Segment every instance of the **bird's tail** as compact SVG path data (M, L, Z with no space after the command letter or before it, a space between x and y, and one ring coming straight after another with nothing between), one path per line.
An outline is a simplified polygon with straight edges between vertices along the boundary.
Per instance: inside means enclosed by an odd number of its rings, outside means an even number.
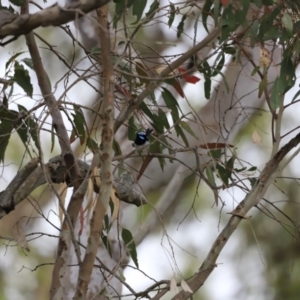
M150 128L146 129L146 134L145 132L146 136L149 136L153 130L154 129L148 129Z

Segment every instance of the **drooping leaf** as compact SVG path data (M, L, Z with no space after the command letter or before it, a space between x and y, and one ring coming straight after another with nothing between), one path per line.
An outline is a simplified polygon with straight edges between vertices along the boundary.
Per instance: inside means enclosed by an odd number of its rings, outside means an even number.
M159 8L159 2L158 0L154 0L150 7L149 11L146 13L146 17L149 21L153 18L156 13L158 8Z
M210 99L211 85L211 81L210 77L206 77L205 79L204 86L205 98L209 100Z
M171 115L174 123L174 127L177 134L177 136L181 136L182 139L186 146L188 147L189 145L188 141L182 129L179 124L180 120L179 119L179 114L178 110L179 106L176 99L173 96L166 88L161 88L163 89L162 96L167 106L171 111Z
M258 33L256 38L262 40L267 31L269 31L272 26L275 19L281 12L281 6L276 6L268 15L267 12L263 18L263 20L260 25Z
M86 143L87 147L89 148L92 153L96 153L99 149L99 147L96 141L89 137L88 136Z
M109 240L107 236L103 234L103 231L101 234L101 238L104 245L108 251L108 252L110 256L111 258L112 256L112 250L110 245Z
M170 129L170 125L169 124L168 119L165 112L163 112L159 107L158 112L158 116L161 121L162 124L164 128L169 129Z
M122 234L122 238L128 250L131 257L137 268L139 268L138 261L137 253L135 244L133 238L133 237L130 231L124 228L122 230L121 236Z
M231 173L225 168L219 164L218 163L216 167L218 172L218 173L225 187L228 187L228 184L230 176Z
M24 51L20 52L19 52L13 55L6 63L5 68L8 69L8 68L12 62L14 62L15 59L20 55L24 53Z
M8 110L6 107L2 106L0 108L0 133L1 131L0 140L0 162L4 162L6 148L7 148L11 134L11 133L18 118L18 114L16 111Z
M217 149L215 150L210 150L209 152L209 156L213 158L215 160L216 160L220 159L221 155L222 154L221 149Z
M113 142L113 146L112 146L115 153L115 155L122 155L122 151L118 142L114 139Z
M128 125L128 140L134 141L135 139L137 130L138 130L134 122L134 116L132 116L129 118Z
M141 18L145 8L147 4L147 0L139 0L137 1L133 1L133 5L132 12L134 16L137 16L137 18L136 22L132 23L134 24L138 23Z
M30 68L33 70L34 70L33 63L31 58L25 58L21 61L23 62ZM50 79L46 71L45 70L46 78L47 79L50 89L52 89L52 87Z
M295 68L291 57L291 53L288 48L283 54L283 59L281 64L280 75L280 80L282 84L284 91L283 90L284 93L294 86L296 78L295 72Z
M9 0L12 4L18 6L19 8L22 4L23 6L24 1L23 3L23 0Z
M283 15L281 19L282 23L282 24L285 28L289 36L292 36L293 34L293 21L291 17L288 13L284 12L286 13L283 13Z
M184 23L186 19L187 16L185 15L183 15L181 20L178 26L177 27L177 38L180 38L181 35L184 30Z
M208 76L210 72L211 72L211 76L213 77L219 74L224 66L225 61L225 57L224 53L233 54L235 54L235 49L231 47L223 47L223 52L220 52L216 58L216 59L211 69L212 69L212 73L211 71L208 71L207 70ZM232 53L227 53L230 52L231 50L232 48L234 52ZM227 50L228 52L226 52ZM230 48L230 51L229 50ZM209 68L209 65L208 66Z
M180 121L180 124L182 128L186 131L192 136L196 139L198 140L198 138L192 130L187 122L183 121Z
M279 77L277 77L274 82L272 89L270 101L271 101L271 106L274 110L281 106L283 102L284 91L284 87Z
M264 91L266 87L268 82L267 83L267 78L265 75L259 84L258 93L258 98L260 98Z
M211 0L206 0L206 1L203 7L202 14L202 19L203 25L206 31L209 32L207 25L207 21L209 14L210 16L210 11L213 4L213 1Z
M154 142L152 137L150 135L150 141L151 143L149 147L149 152L152 153L163 153L164 148L163 144L162 144L158 142ZM164 166L166 165L165 158L163 157L158 157L158 160L162 171L164 171ZM165 142L165 140L166 139L162 138L160 139ZM151 161L150 159L149 163ZM167 143L163 143L165 144Z
M85 121L83 113L79 105L74 105L74 112L76 113L72 113L73 119L74 128L73 129L72 136L73 138L78 137L80 141L80 144L83 145L85 141L86 135L85 125ZM74 140L72 139L71 139L72 141Z
M165 79L164 82L172 86L183 99L184 97L184 93L179 81L175 78L171 78L173 79Z
M175 17L175 12L176 12L174 4L170 2L170 16L168 21L169 29L172 25Z
M153 119L153 115L149 108L148 107L144 102L142 102L139 107L151 120Z
M205 169L206 171L206 175L209 182L213 187L217 187L216 186L214 175L212 170L210 166L208 164Z
M115 4L115 12L113 20L113 27L116 28L117 26L117 24L123 13L126 7L129 8L132 6L133 2L139 2L137 1L131 0L127 0L126 2L123 0L115 0L113 1Z
M38 149L40 147L38 139L38 125L36 121L28 114L27 114L24 116L24 120L23 121L26 125L26 134L31 136L31 137L35 144ZM18 103L18 107L20 114L23 110L26 114L27 112L27 110L25 107L19 104Z
M33 88L29 74L27 70L25 70L23 66L17 62L15 62L14 67L14 75L12 79L25 91L28 96L32 97L33 92Z

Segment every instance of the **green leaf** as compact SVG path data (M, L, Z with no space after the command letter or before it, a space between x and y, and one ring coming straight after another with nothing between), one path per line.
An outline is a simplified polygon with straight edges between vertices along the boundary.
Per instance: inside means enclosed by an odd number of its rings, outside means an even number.
M24 53L24 51L20 52L19 52L13 55L6 63L5 68L8 69L8 68L12 62L14 62L15 59L20 55Z
M34 68L33 63L31 58L24 58L22 61L30 68L33 70L34 70Z
M127 2L126 2L123 0L116 0L112 1L115 3L115 14L113 20L113 27L116 28L117 26L117 24L123 13L126 7L128 8L131 7L134 1L135 0L127 0Z
M108 252L111 258L112 256L112 252L108 237L102 233L101 234L101 238L103 243L108 251Z
M220 178L225 186L226 187L228 186L229 178L230 178L231 172L230 172L222 166L219 164L217 164L217 170L220 177Z
M300 94L300 90L298 90L296 94L294 96L291 102L294 102L296 99Z
M196 139L198 140L198 138L192 130L187 122L183 121L179 121L181 122L179 123L184 130L186 131L192 136Z
M213 158L215 160L216 160L220 159L222 152L221 154L221 149L216 149L214 150L210 150L209 152L209 156Z
M181 35L184 30L184 22L186 19L186 15L183 15L181 20L178 26L177 27L177 38L180 38Z
M254 166L250 168L247 170L252 172L257 170L257 167Z
M176 12L174 4L170 2L170 16L168 21L169 29L172 25L175 17L175 12Z
M153 115L151 111L149 109L147 105L143 102L142 102L139 107L152 121L153 119Z
M274 3L274 1L272 0L261 0L262 4L268 6L275 4Z
M157 141L154 141L152 137L151 136L149 137L150 141L149 152L152 153L163 153L164 148L165 148L162 144ZM166 165L165 158L161 157L158 157L158 160L162 171L164 171L164 166ZM153 158L149 158L150 161ZM165 139L161 138L162 141ZM148 159L147 157L146 159Z
M256 66L251 73L251 76L253 76L259 71L260 67L261 66Z
M202 19L203 25L206 31L209 32L207 25L207 21L209 14L210 16L210 11L213 4L213 1L211 0L206 0L206 1L203 7L202 14Z
M217 187L216 186L214 175L212 170L210 166L208 164L206 167L206 172L207 178L210 183L213 187Z
M138 23L141 18L142 15L147 3L147 0L139 0L137 1L133 1L133 7L132 12L134 16L137 16L137 19L135 23L132 24L134 24Z
M7 148L11 134L12 131L18 119L18 114L16 111L8 110L5 106L1 106L0 109L0 157L0 161L4 162L6 148Z
M294 86L296 78L295 72L295 68L292 61L290 49L287 49L283 54L283 59L281 64L280 75L280 80L282 83L284 89L284 93Z
M272 28L273 23L275 19L281 12L281 6L277 6L272 10L270 14L265 14L263 21L261 23L257 37L259 39L263 39L264 36L269 29Z
M267 83L267 78L265 75L259 85L258 96L259 99L263 93L265 89L265 86L266 88L268 81Z
M285 28L289 35L292 36L293 34L293 22L291 17L288 13L284 12L282 18L282 24Z
M12 79L25 91L28 96L32 97L33 91L33 86L32 86L30 77L28 71L24 69L24 67L17 62L15 62L14 67L14 75Z
M113 145L112 146L115 153L115 155L122 155L122 151L118 142L114 139L113 141Z
M282 82L278 76L274 82L272 89L270 101L271 101L271 106L274 110L281 106L283 102L284 88Z
M206 76L204 84L205 98L209 100L210 98L211 84L211 80L208 76L207 78Z
M164 128L168 129L166 130L170 129L170 127L166 113L159 108L158 111L158 116L161 121L162 124Z
M213 16L214 21L215 25L218 23L218 19L220 14L220 1L218 0L214 0Z
M225 45L222 49L224 53L232 55L235 55L236 54L236 50L235 48L231 46ZM221 53L218 54L222 54L223 57L224 55L221 51ZM224 63L223 64L224 66Z
M149 10L146 14L146 18L150 20L153 18L156 13L158 8L159 8L159 2L158 0L154 0L154 1L151 5Z
M257 178L253 177L252 179L251 177L249 178L248 179L250 183L252 188L254 187L257 182Z
M122 230L121 236L122 234L122 238L129 252L131 257L137 268L139 268L137 254L136 247L134 242L133 237L130 231L124 228Z
M223 52L220 52L217 57L214 63L214 64L211 69L214 71L211 73L211 77L213 77L219 74L221 71L224 65L225 61L225 56ZM208 65L207 63L209 71L208 74L209 76L211 71L209 65L209 64ZM231 47L224 47L223 49L224 52L227 53L224 49L228 49ZM233 47L234 52L235 54L235 50Z
M163 88L162 96L164 101L166 105L171 111L173 113L177 116L177 120L179 118L178 107L178 103L176 99L174 97L170 92L170 91L163 87L162 90Z
M35 71L34 68L33 63L31 58L25 58L21 61L23 62L30 68ZM52 89L52 87L50 79L46 71L45 70L46 78L47 79L50 89Z
M19 6L23 5L24 1L23 3L23 0L9 0L12 4L21 7Z
M226 168L229 173L230 171L230 177L231 179L231 175L234 168L233 169L235 158L235 156L232 156L226 163Z
M74 130L75 136L77 135L79 138L81 146L82 145L84 144L86 136L85 123L85 121L83 113L81 109L78 105L74 105L74 110L75 114L72 113L74 125L75 125Z
M186 147L189 147L189 144L187 139L182 129L179 124L175 125L174 127L177 134L177 136L181 136L182 139L185 144Z
M135 139L137 130L138 130L134 122L134 116L132 116L129 118L128 125L128 140L130 140L134 141Z
M18 105L19 113L26 112L26 115L24 116L23 121L26 125L26 129L27 135L29 134L34 142L38 150L40 147L38 139L38 125L36 121L27 113L28 112L26 108L23 106L19 104Z
M99 147L96 141L89 137L88 136L86 144L88 148L89 148L92 153L96 153L99 149Z

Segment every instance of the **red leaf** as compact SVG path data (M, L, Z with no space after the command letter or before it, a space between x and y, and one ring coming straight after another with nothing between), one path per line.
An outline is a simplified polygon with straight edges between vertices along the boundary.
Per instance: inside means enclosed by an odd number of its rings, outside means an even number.
M178 70L182 75L183 79L188 83L192 83L194 84L198 82L199 80L200 82L200 78L197 77L192 75L191 77L190 75L186 73L187 71L183 68L178 68Z
M227 6L229 4L229 0L221 0L221 4L224 6Z

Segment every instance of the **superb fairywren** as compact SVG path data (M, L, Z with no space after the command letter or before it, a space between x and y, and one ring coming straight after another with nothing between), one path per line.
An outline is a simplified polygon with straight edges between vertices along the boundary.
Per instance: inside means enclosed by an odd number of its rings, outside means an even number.
M136 137L134 142L133 145L134 147L138 146L142 146L148 141L149 141L148 137L151 133L154 130L152 129L147 129L146 132L138 132L136 133Z

